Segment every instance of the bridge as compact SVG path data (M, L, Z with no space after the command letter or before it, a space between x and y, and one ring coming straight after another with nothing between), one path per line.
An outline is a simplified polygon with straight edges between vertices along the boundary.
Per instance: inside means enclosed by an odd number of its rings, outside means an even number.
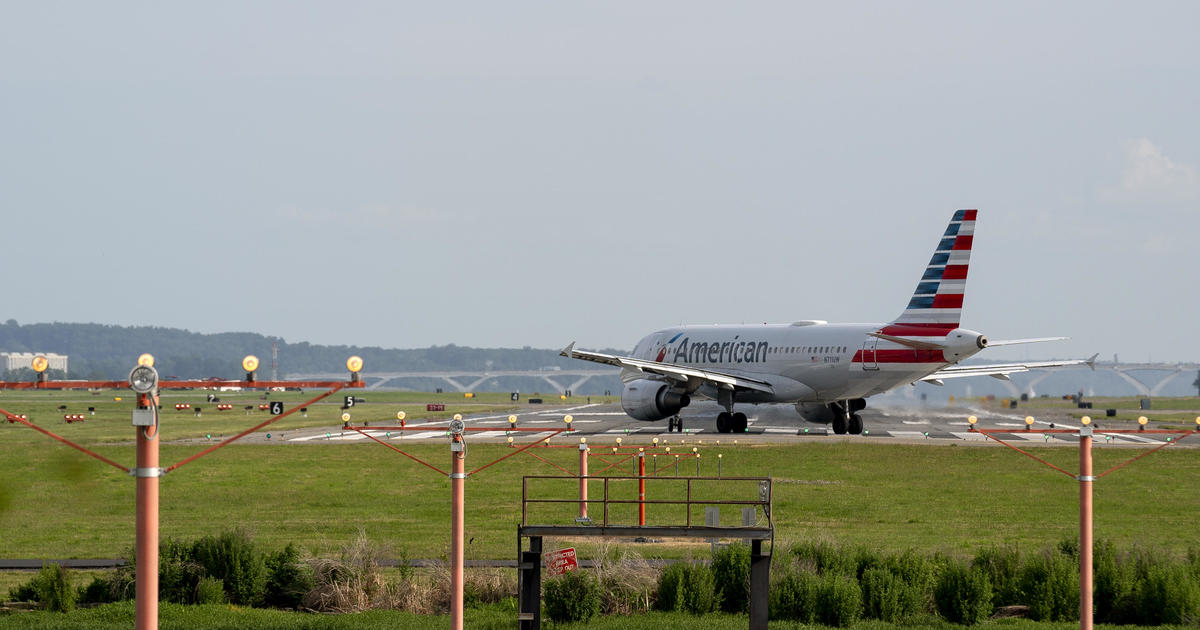
M560 392L576 390L593 377L608 377L620 374L618 369L564 369L560 370L481 370L427 371L363 373L362 378L369 383L365 389L383 389L393 380L409 378L423 378L443 381L457 392L471 392L490 379L506 377L526 377L539 378L553 387L553 391ZM316 373L305 374L297 373L284 376L288 380L319 380ZM344 379L346 373L320 373L322 378L337 379Z

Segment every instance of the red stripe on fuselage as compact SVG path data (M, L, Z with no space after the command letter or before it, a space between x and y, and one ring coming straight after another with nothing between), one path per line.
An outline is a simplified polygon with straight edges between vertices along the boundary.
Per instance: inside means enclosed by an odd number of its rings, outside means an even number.
M942 276L942 280L958 280L967 278L968 269L968 265L947 265L944 269Z
M889 364L948 363L941 350L890 349L882 350L858 350L852 359L852 363L874 362L874 363Z
M880 332L887 335L902 337L931 337L948 335L951 331L958 327L958 324L936 323L900 323L896 324L891 324L883 328Z

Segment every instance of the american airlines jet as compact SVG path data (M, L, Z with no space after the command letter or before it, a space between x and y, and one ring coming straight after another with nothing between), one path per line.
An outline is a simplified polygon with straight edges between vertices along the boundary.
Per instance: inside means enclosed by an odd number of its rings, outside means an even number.
M858 412L866 407L865 398L918 380L940 385L945 379L985 375L1007 380L1009 374L1040 368L1092 364L1096 359L980 365L959 365L986 347L1066 339L1062 337L990 341L981 333L959 327L977 210L955 211L905 310L894 320L885 324L833 324L819 320L802 320L790 324L683 326L656 331L639 340L630 357L574 349L574 342L561 352L563 356L622 367L622 408L631 417L648 422L670 418L669 429L683 430L679 413L696 395L715 400L725 409L715 418L718 432L745 432L748 416L734 410L736 403L790 403L808 421L830 423L835 433L861 434L864 425Z

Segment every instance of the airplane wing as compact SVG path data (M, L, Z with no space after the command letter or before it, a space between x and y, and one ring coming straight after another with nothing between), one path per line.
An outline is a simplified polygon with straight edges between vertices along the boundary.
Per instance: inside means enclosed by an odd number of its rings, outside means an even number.
M1098 354L1084 360L1048 361L1004 364L976 365L959 365L949 366L920 380L939 385L946 379L974 376L990 376L1002 380L1009 380L1008 374L1024 372L1035 369L1084 365L1094 369L1095 361Z
M671 363L657 362L629 357L611 355L583 350L575 350L573 342L560 352L561 356L611 365L665 377L697 386L706 383L725 389L746 389L768 393L774 393L774 389L768 382L739 375L695 368Z

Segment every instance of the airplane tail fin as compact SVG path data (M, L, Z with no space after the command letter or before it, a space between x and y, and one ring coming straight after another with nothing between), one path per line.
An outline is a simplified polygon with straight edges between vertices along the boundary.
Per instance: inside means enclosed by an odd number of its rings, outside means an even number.
M882 332L893 335L942 336L959 326L977 211L972 208L955 212L919 282L906 309Z

